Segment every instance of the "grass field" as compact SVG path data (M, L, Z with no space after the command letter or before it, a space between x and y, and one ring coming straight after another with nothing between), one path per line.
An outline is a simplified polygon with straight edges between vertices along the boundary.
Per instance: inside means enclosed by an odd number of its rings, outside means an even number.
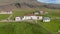
M25 22L12 22L14 23L10 22L12 23L0 23L0 34L50 34L52 33L44 29L40 26L36 24L32 24Z
M10 16L7 14L0 14L0 20L3 20L8 18Z
M5 23L0 23L0 34L56 34L60 34L60 33L58 33L58 29L59 31L60 29L60 22L59 24L60 20L60 19L51 19L51 22L47 23L43 23L43 22L39 20L38 23L39 24L32 24L28 22L17 22ZM14 15L10 18L13 19L17 16L24 16L24 14L29 14L30 12L30 14L38 9L27 10L19 9L15 9L14 11L13 9L13 14L11 15ZM49 12L47 13L49 14L44 14L42 15L43 17L46 16L53 18L60 17L60 10L55 9L57 10L51 9L39 9L41 10ZM1 15L0 19L6 18L4 16L4 15ZM6 15L6 17L7 17L7 16ZM41 25L41 26L40 27L40 25ZM46 31L46 29L47 29L47 30ZM56 32L57 32L57 33L56 33Z
M43 22L39 21L39 24L41 24L44 27L53 32L56 33L57 31L60 30L60 25L59 25L60 23L59 22L60 22L60 20L54 19L53 20L52 19L50 23L43 23ZM56 9L55 11L54 9L40 9L40 10L47 11L48 12L48 14L43 14L43 16L47 16L52 18L60 17L60 10L58 10ZM32 10L31 11L29 10L27 11L27 10L22 10L21 13L20 12L18 13L19 15L22 15L23 14L24 15L24 13L32 13L34 10ZM24 12L24 11L26 11ZM20 13L20 14L19 13ZM17 15L17 14L16 15Z
M47 23L46 23L39 21L37 22L40 24L44 27L51 31L55 33L58 32L59 34L58 30L60 30L60 20L51 20L51 22Z
M48 23L44 23L44 22L38 21L38 23L47 29L50 30L52 32L56 33L56 34L60 34L58 31L58 30L60 30L60 18L59 19L55 19L56 17L60 17L60 10L57 10L57 9L55 10L54 9L43 9L43 10L48 12L48 14L45 14L43 16L48 16L48 17L54 18L54 19L51 19L51 22ZM57 32L57 33L56 32Z

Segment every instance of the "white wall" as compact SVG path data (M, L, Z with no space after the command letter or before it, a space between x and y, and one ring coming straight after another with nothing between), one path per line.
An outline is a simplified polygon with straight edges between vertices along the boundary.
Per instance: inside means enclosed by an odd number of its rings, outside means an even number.
M44 18L42 16L38 16L40 21L41 20Z
M32 16L30 17L34 20L37 20L37 16Z
M20 17L16 17L15 20L16 21L21 21L21 18Z
M24 20L30 20L31 18L31 16L25 16L21 19Z
M50 20L43 20L43 22L50 22Z
M7 11L9 12L4 11L1 11L0 14L12 14L12 11Z
M30 20L30 19L34 20L38 20L38 17L39 17L39 20L42 20L42 16L29 16L25 16L21 19L24 20Z

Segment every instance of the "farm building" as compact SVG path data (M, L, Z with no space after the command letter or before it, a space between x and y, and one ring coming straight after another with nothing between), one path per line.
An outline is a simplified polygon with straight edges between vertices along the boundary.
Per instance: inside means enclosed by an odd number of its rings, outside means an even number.
M23 18L22 20L36 20L40 19L41 21L42 17L43 16L37 16L33 14L26 14Z
M35 11L37 12L34 12L32 13L37 15L38 14L45 14L45 12L43 11Z
M12 11L0 11L0 14L12 14Z
M48 12L46 11L39 11L40 14L48 14Z
M44 14L44 11L39 11L40 14Z
M21 17L15 17L15 21L21 21Z
M39 20L42 20L44 18L41 16L37 16L38 21Z
M33 12L33 14L37 14L36 15L40 13L38 12Z
M48 17L44 17L43 20L43 22L50 22L50 18Z

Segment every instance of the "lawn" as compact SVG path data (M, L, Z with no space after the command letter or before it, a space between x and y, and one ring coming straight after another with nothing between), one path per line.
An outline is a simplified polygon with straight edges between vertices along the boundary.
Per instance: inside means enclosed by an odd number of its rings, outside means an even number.
M32 24L28 22L12 22L10 23L0 23L0 34L50 34L52 33L44 29L40 26L36 24Z
M43 14L43 15L45 17L45 16L48 16L48 17L54 18L54 19L51 19L51 22L48 23L45 23L39 20L38 22L38 24L42 25L44 27L52 32L56 33L56 34L60 34L58 31L58 30L60 30L60 19L55 19L56 17L60 17L60 10L58 10L56 9L55 11L54 9L40 9L48 12L48 14ZM57 33L56 32L57 32Z
M57 30L60 30L60 20L50 20L52 21L47 23L39 21L38 22L39 24L51 31L55 33L59 31Z
M60 22L60 19L58 20L58 19L52 19L51 22L48 23L44 23L41 21L39 19L38 24L32 24L28 22L11 22L11 23L0 23L0 34L60 34L60 33L56 33L57 31L60 30L60 23L59 22ZM32 10L23 10L23 9L16 9L16 10L13 10L13 14L12 14L13 16L11 17L11 19L14 19L16 16L24 16L24 14L32 14L32 12L36 11L37 9L35 10L35 9L32 9ZM47 11L48 12L48 14L44 14L42 15L44 17L44 16L47 16L52 18L55 18L55 17L60 17L60 10L57 10L57 9L55 10L54 9L40 9L40 10ZM0 16L0 19L5 18L4 15L2 15ZM42 26L40 26L41 24ZM45 29L45 28L47 28ZM46 29L48 29L46 30ZM7 16L7 15L6 15Z
M7 14L0 14L0 20L3 20L8 18L10 16Z

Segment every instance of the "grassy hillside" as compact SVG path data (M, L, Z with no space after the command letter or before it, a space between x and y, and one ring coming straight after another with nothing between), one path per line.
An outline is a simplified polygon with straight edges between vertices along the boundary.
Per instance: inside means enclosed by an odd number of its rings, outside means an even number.
M40 26L39 26L36 24L31 24L28 22L29 23L25 22L12 22L10 23L0 23L0 34L52 34L50 32L44 29Z
M43 17L46 17L47 16L53 18L53 19L51 19L51 22L47 23L41 21L39 20L37 24L33 24L29 22L2 22L0 23L0 34L60 34L58 31L58 30L60 30L60 23L59 22L60 22L60 10L59 9L47 9L47 8L51 8L52 7L52 8L55 8L56 7L56 8L60 8L60 6L58 5L51 4L50 5L48 4L48 5L45 5L44 3L39 3L39 2L37 2L36 0L0 0L0 5L1 5L0 7L1 9L6 9L7 11L8 9L14 9L12 10L13 12L11 19L14 19L16 16L24 16L25 14L32 14L32 12L37 11L37 10L43 10L43 11L47 11L48 12L48 14L42 14ZM9 15L0 15L0 20L8 18ZM15 5L17 1L17 3L20 3L21 7L25 7L25 8L18 8ZM59 17L59 19L55 19ZM41 14L38 15L41 16ZM34 21L33 23L35 23ZM31 8L34 7L34 8ZM27 7L29 7L27 8ZM40 8L38 9L38 8ZM3 5L3 6L2 5ZM2 6L2 7L1 6Z
M60 31L60 24L59 26L60 22L59 24L60 20L60 19L55 19L59 17L60 17L60 10L56 9L57 10L52 9L48 9L44 8L45 9L41 8L40 9L40 10L47 11L49 13L47 14L42 14L43 17L47 17L46 16L53 18L51 20L51 22L47 23L45 23L39 20L38 23L40 26L41 24L43 28L44 26L48 31L53 33L56 34L57 34L56 31L57 33L59 29ZM18 9L20 10L16 10L14 11L12 19L14 19L15 16L22 16L27 13L30 14L35 11L39 9L26 10L27 9L23 10L25 9ZM40 15L40 14L39 13L39 15ZM43 33L44 33L44 32L43 31Z
M58 32L60 29L60 18L59 20L58 19L54 20L50 20L52 21L47 23L39 21L37 22L49 31L56 34L60 33L60 32Z
M13 19L17 16L24 16L24 14L32 14L32 12L39 10L47 11L49 13L47 14L42 14L43 17L47 16L53 18L55 18L50 20L52 21L48 23L43 23L43 22L39 20L38 23L39 24L32 24L29 22L11 22L5 23L7 22L1 23L0 24L0 34L56 34L60 34L58 31L59 29L60 31L60 22L59 24L60 20L60 19L54 19L57 17L60 17L60 10L58 9L53 9L41 8L40 9L36 8L37 9L15 9L13 10L13 14L11 15L14 15L10 18ZM0 19L4 18L2 19L6 18L4 16L6 15L1 15L0 18ZM39 13L39 15L40 15L40 14ZM33 21L33 23L34 23L34 22ZM42 25L42 26L41 27L41 25ZM45 28L46 28L46 29L45 30ZM57 32L58 33L56 33L56 32Z
M6 5L4 8L9 5L10 6L15 8L16 7L15 4L18 3L20 4L21 8L38 8L36 7L41 8L45 8L56 9L60 9L60 4L50 4L38 2L37 0L0 0L0 6L2 6ZM13 5L15 6L12 6Z
M0 20L8 19L7 18L11 15L4 14L0 14Z

